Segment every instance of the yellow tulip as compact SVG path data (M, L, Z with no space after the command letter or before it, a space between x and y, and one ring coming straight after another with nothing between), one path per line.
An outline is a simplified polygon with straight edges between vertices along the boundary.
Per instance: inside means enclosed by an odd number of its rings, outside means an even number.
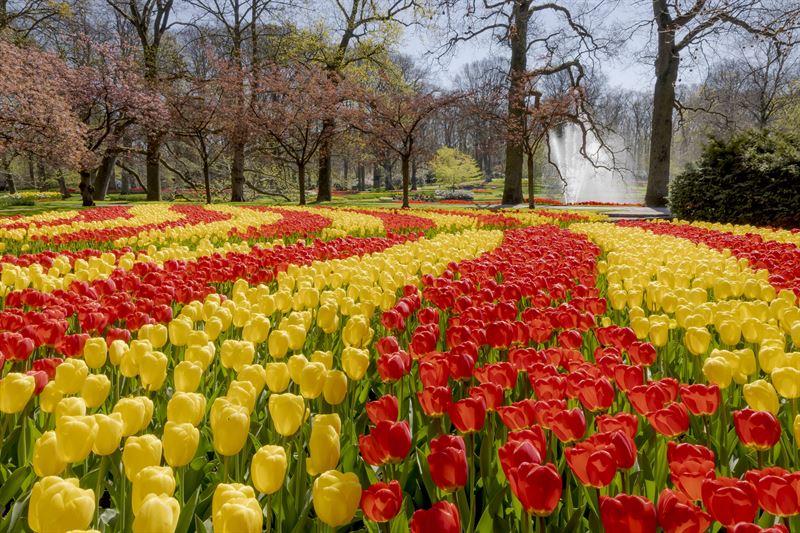
M266 379L267 386L272 393L280 393L284 391L288 388L290 377L290 372L287 363L269 363L265 365Z
M768 345L762 344L758 353L758 361L762 370L767 373L771 373L776 368L784 366L786 359L785 351L782 347L775 345Z
M105 338L101 337L88 338L84 346L83 353L84 362L85 361L89 368L96 369L101 368L105 363L107 358L108 348Z
M704 361L703 368L703 372L709 382L717 385L722 389L727 388L730 384L732 379L733 373L731 366L724 357L709 357Z
M350 347L345 347L342 352L342 366L349 379L356 381L361 380L365 375L370 363L369 354L367 350Z
M121 361L124 356L129 350L129 346L124 340L120 339L115 339L108 348L108 358L112 365L116 366L120 365Z
M300 354L292 355L288 360L288 367L289 371L292 381L298 384L300 383L301 375L304 368L308 363L308 361L304 355Z
M133 481L138 473L147 467L160 465L162 450L162 443L155 435L147 434L139 437L135 436L131 436L126 439L122 455L122 460L126 476L129 481Z
M310 362L317 362L323 364L327 370L331 370L333 367L333 353L330 351L318 351L313 352L310 358Z
M221 318L217 316L212 316L205 322L204 327L204 331L208 337L211 342L215 341L219 336L226 328Z
M177 346L185 346L187 343L189 333L192 331L193 325L191 318L180 316L179 317L171 321L168 326L169 339L172 345Z
M235 455L240 452L246 442L250 426L250 420L248 408L236 404L223 397L216 399L212 407L211 426L213 437L213 447L220 455L227 456Z
M124 424L121 413L112 413L111 415L95 414L94 416L97 426L97 432L93 446L93 452L98 455L103 456L110 455L119 449L123 433Z
M741 338L742 330L739 324L732 320L727 320L720 323L718 330L719 332L721 341L725 344L731 346L735 346Z
M131 505L134 515L138 514L141 505L147 495L152 494L163 494L169 497L173 495L176 484L171 467L151 466L147 466L139 471L134 478L132 484Z
M324 333L331 334L338 330L340 320L337 306L333 304L329 304L319 307L317 313L317 325Z
M295 434L305 419L306 409L302 396L286 393L283 394L273 394L269 397L268 406L270 415L273 420L277 432L283 436L290 436Z
M187 338L187 346L204 346L208 345L209 341L208 335L204 331L200 330L193 330L188 333Z
M168 421L165 425L162 440L164 458L171 467L176 468L183 466L191 462L195 455L199 442L200 435L198 429L189 423L179 423Z
M213 343L205 343L207 344L189 345L184 354L185 361L192 362L199 365L204 371L210 366L214 359L216 349Z
M637 316L633 317L630 317L630 325L639 340L644 339L648 336L650 328L650 322L646 317L642 316Z
M255 406L256 398L256 393L255 389L251 383L247 381L241 381L235 380L230 383L226 396L231 402L242 406L246 408L248 413L252 413Z
M340 439L335 427L324 423L318 423L316 420L312 427L309 443L309 455L306 464L307 471L309 475L314 476L323 472L334 469L339 462L340 454Z
M250 469L253 485L260 492L266 494L272 494L280 490L283 486L287 468L287 456L284 448L276 445L264 445L253 455Z
M36 441L34 445L32 457L32 465L37 476L42 477L58 475L65 470L67 463L60 458L57 452L58 448L57 441L57 437L55 431L45 431Z
M692 355L699 356L705 354L708 349L709 344L711 340L711 333L704 327L688 327L685 333L684 342L687 348Z
M167 377L167 369L168 361L166 355L161 352L155 351L151 351L141 355L138 360L139 366L139 374L141 382L144 388L149 391L155 391L161 389Z
M315 511L320 520L331 527L340 527L350 522L355 514L360 502L362 489L357 476L351 472L343 473L333 470L320 474L314 482L312 492L312 499Z
M176 390L182 392L195 392L199 386L203 373L203 366L197 363L189 361L182 361L176 365L173 375Z
M151 400L145 397L130 397L126 398L121 398L114 407L112 412L121 414L123 422L123 436L127 437L145 429L149 424L151 420L154 406Z
M76 394L81 390L84 381L88 375L88 366L82 359L68 358L56 367L55 381L60 391L64 394Z
M167 420L177 423L188 423L194 426L198 426L202 420L205 412L206 402L206 397L198 393L175 392L167 405Z
M761 379L754 382L744 385L743 390L745 400L750 407L754 410L761 411L770 411L774 416L778 414L780 403L776 392L773 386L765 380Z
M57 442L57 451L60 460L69 463L75 463L83 461L89 454L92 451L97 433L97 426L94 416L65 416L60 419L55 430Z
M133 378L139 375L139 366L138 362L139 352L129 349L122 354L119 365L119 368L122 375L127 378Z
M58 404L64 396L58 388L55 381L50 381L43 389L39 396L40 408L47 413L54 413Z
M138 333L138 337L141 339L145 339L149 341L154 349L158 349L164 346L168 340L168 328L161 324L148 324L141 327Z
M300 374L299 384L301 394L304 398L311 399L315 399L322 393L326 381L327 371L323 363L308 363L303 368Z
M237 373L237 380L249 382L255 388L256 396L260 395L266 385L266 374L265 367L257 364L248 364L242 366Z
M237 372L245 365L250 365L253 361L255 354L255 348L253 343L248 341L239 341L230 339L223 342L220 349L220 361L225 368L232 368Z
M258 533L262 532L263 517L262 510L251 487L238 484L228 484L220 483L217 487L212 498L212 525L215 533Z
M369 345L372 340L374 333L366 317L362 315L356 315L349 318L342 331L342 338L346 346L350 346L358 348L363 348Z
M286 355L289 349L290 340L288 332L281 330L274 330L269 334L268 343L268 348L270 356L275 359L283 359Z
M174 533L177 527L180 515L180 506L177 500L173 497L168 496L164 494L155 494L151 493L146 496L140 505L138 514L135 517L132 526L133 533Z
M47 476L36 482L33 487L28 507L28 525L35 533L65 533L72 530L80 530L88 528L94 518L95 510L95 495L91 489L81 489L76 478L63 479L56 476Z
M331 405L338 405L342 403L346 397L347 393L347 387L348 383L346 374L339 370L329 370L327 373L323 390L323 396L326 402Z
M795 440L795 445L800 449L800 415L796 415L796 416L793 422L793 433Z
M800 370L790 367L775 368L771 374L772 381L775 388L780 395L785 398L790 399L800 398Z
M243 328L241 338L254 344L260 344L267 340L267 339L270 334L271 325L269 320L266 316L259 314L253 314Z
M86 404L82 397L65 397L56 405L55 414L55 421L57 426L59 422L64 416L82 416L86 414Z
M84 400L87 407L92 409L100 407L106 400L110 392L111 383L107 376L103 374L90 374L85 380L81 390L81 396Z

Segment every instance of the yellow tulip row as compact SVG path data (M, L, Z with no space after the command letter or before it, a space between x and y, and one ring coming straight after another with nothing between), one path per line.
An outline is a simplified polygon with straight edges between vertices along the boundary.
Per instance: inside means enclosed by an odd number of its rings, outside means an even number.
M573 224L570 229L586 234L606 251L606 258L598 264L599 271L605 274L609 301L613 309L621 312L627 310L630 325L639 339L648 340L657 347L664 347L676 336L680 337L689 356L703 358L702 369L707 380L726 389L733 382L742 385L745 399L752 408L777 413L780 405L778 394L787 399L800 398L800 310L793 292L786 290L778 292L767 282L769 274L766 270L753 271L746 260L733 258L728 251L720 252L678 237L654 234L643 229L599 224Z
M683 225L688 225L709 230L731 233L735 235L741 235L752 234L759 235L765 241L773 241L793 244L800 247L800 233L778 228L768 228L749 225L741 225L726 223L716 223L697 221L693 222L683 221L675 221L674 224Z

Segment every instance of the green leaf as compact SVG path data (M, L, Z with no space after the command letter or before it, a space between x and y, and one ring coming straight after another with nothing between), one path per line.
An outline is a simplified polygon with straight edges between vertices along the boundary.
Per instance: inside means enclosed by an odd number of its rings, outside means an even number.
M197 488L182 507L176 531L188 531L189 526L195 516L195 510L200 497L200 487L198 486Z
M505 496L505 490L497 490L490 500L488 504L485 508L480 519L477 524L476 531L480 533L491 533L495 530L494 525L494 517L497 513L501 503Z
M7 480L2 483L2 487L0 487L0 508L3 508L10 501L14 499L18 499L27 487L26 480L31 472L29 467L26 465L16 469Z

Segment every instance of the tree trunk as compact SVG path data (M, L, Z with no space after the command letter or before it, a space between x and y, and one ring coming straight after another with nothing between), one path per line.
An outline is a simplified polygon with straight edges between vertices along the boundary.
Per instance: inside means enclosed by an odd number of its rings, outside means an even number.
M522 185L522 179L524 147L522 137L525 127L525 88L526 80L525 76L527 61L527 39L530 1L526 0L521 1L517 0L514 4L513 13L513 27L510 33L511 60L509 73L510 81L508 96L508 118L506 148L506 160L504 188L502 204L518 204L523 202Z
M417 180L417 162L416 158L412 160L411 167L411 190L416 191L418 183Z
M377 164L373 164L373 189L377 191L380 187L382 175L380 170L380 166Z
M130 194L130 176L129 172L122 168L121 181L121 189L120 193L123 195L127 195Z
M534 164L534 159L530 153L527 158L527 169L528 191L528 199L529 209L535 209L535 187Z
M6 183L8 191L11 194L15 194L17 191L16 186L13 175L9 172L8 171L7 176Z
M409 195L410 173L410 156L405 155L401 157L402 184L403 190L403 199L402 208L409 208Z
M210 170L207 156L205 157L203 159L203 175L205 191L207 205L212 203L210 185Z
M33 189L37 189L36 172L35 174L34 160L32 155L29 155L28 160L28 168L29 178L31 185Z
M675 100L675 85L677 78L680 58L674 44L675 37L674 32L659 30L658 35L658 45L657 58L655 64L656 78L654 90L649 169L645 205L653 207L665 206L667 202L671 152L673 132L673 111Z
M146 179L147 189L146 200L151 201L161 201L162 197L161 193L160 170L160 153L161 139L158 134L150 134L147 139L146 160Z
M384 164L384 185L386 191L393 191L392 169L393 165L388 162Z
M57 177L57 181L59 186L59 190L62 197L62 199L66 199L71 196L67 188L66 184L65 179L62 172L58 171Z
M87 170L82 170L80 173L80 183L79 187L82 199L82 205L85 207L94 206L93 194L94 188L91 183L91 172Z
M319 149L318 160L319 164L318 177L318 187L317 202L331 201L332 172L331 155L331 133L335 127L335 122L329 119L322 122L324 123L320 134L322 139L319 145Z
M243 141L238 140L233 143L232 149L233 153L231 169L231 202L244 202L244 161L245 157L244 152L245 146Z
M108 152L104 155L100 167L98 168L94 182L94 191L93 196L94 200L101 201L105 199L110 181L115 178L115 169L117 157L117 154Z
M349 162L347 157L343 158L343 179L344 187L347 191L350 187L349 186Z
M366 187L366 170L364 164L358 164L356 172L357 176L357 190L362 193Z
M306 205L305 187L306 189L306 173L305 164L298 164L298 174L299 196L299 205Z

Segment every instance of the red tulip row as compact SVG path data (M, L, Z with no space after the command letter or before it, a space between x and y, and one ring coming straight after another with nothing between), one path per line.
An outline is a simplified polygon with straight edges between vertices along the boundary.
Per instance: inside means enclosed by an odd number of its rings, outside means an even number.
M735 257L747 259L753 269L767 269L770 273L770 282L777 289L792 289L800 298L800 249L795 244L764 240L760 235L754 234L736 235L732 233L712 230L684 224L655 223L644 221L620 221L620 225L643 228L655 234L670 235L687 239L695 243L703 243L716 250L728 249Z
M109 207L83 210L73 216L67 217L63 217L47 220L37 220L31 221L22 216L10 217L4 217L4 223L0 223L0 228L9 230L14 229L25 229L32 226L37 228L46 227L54 227L67 224L85 222L83 223L97 222L120 219L130 219L134 216L129 212L130 208L126 206L111 206Z

